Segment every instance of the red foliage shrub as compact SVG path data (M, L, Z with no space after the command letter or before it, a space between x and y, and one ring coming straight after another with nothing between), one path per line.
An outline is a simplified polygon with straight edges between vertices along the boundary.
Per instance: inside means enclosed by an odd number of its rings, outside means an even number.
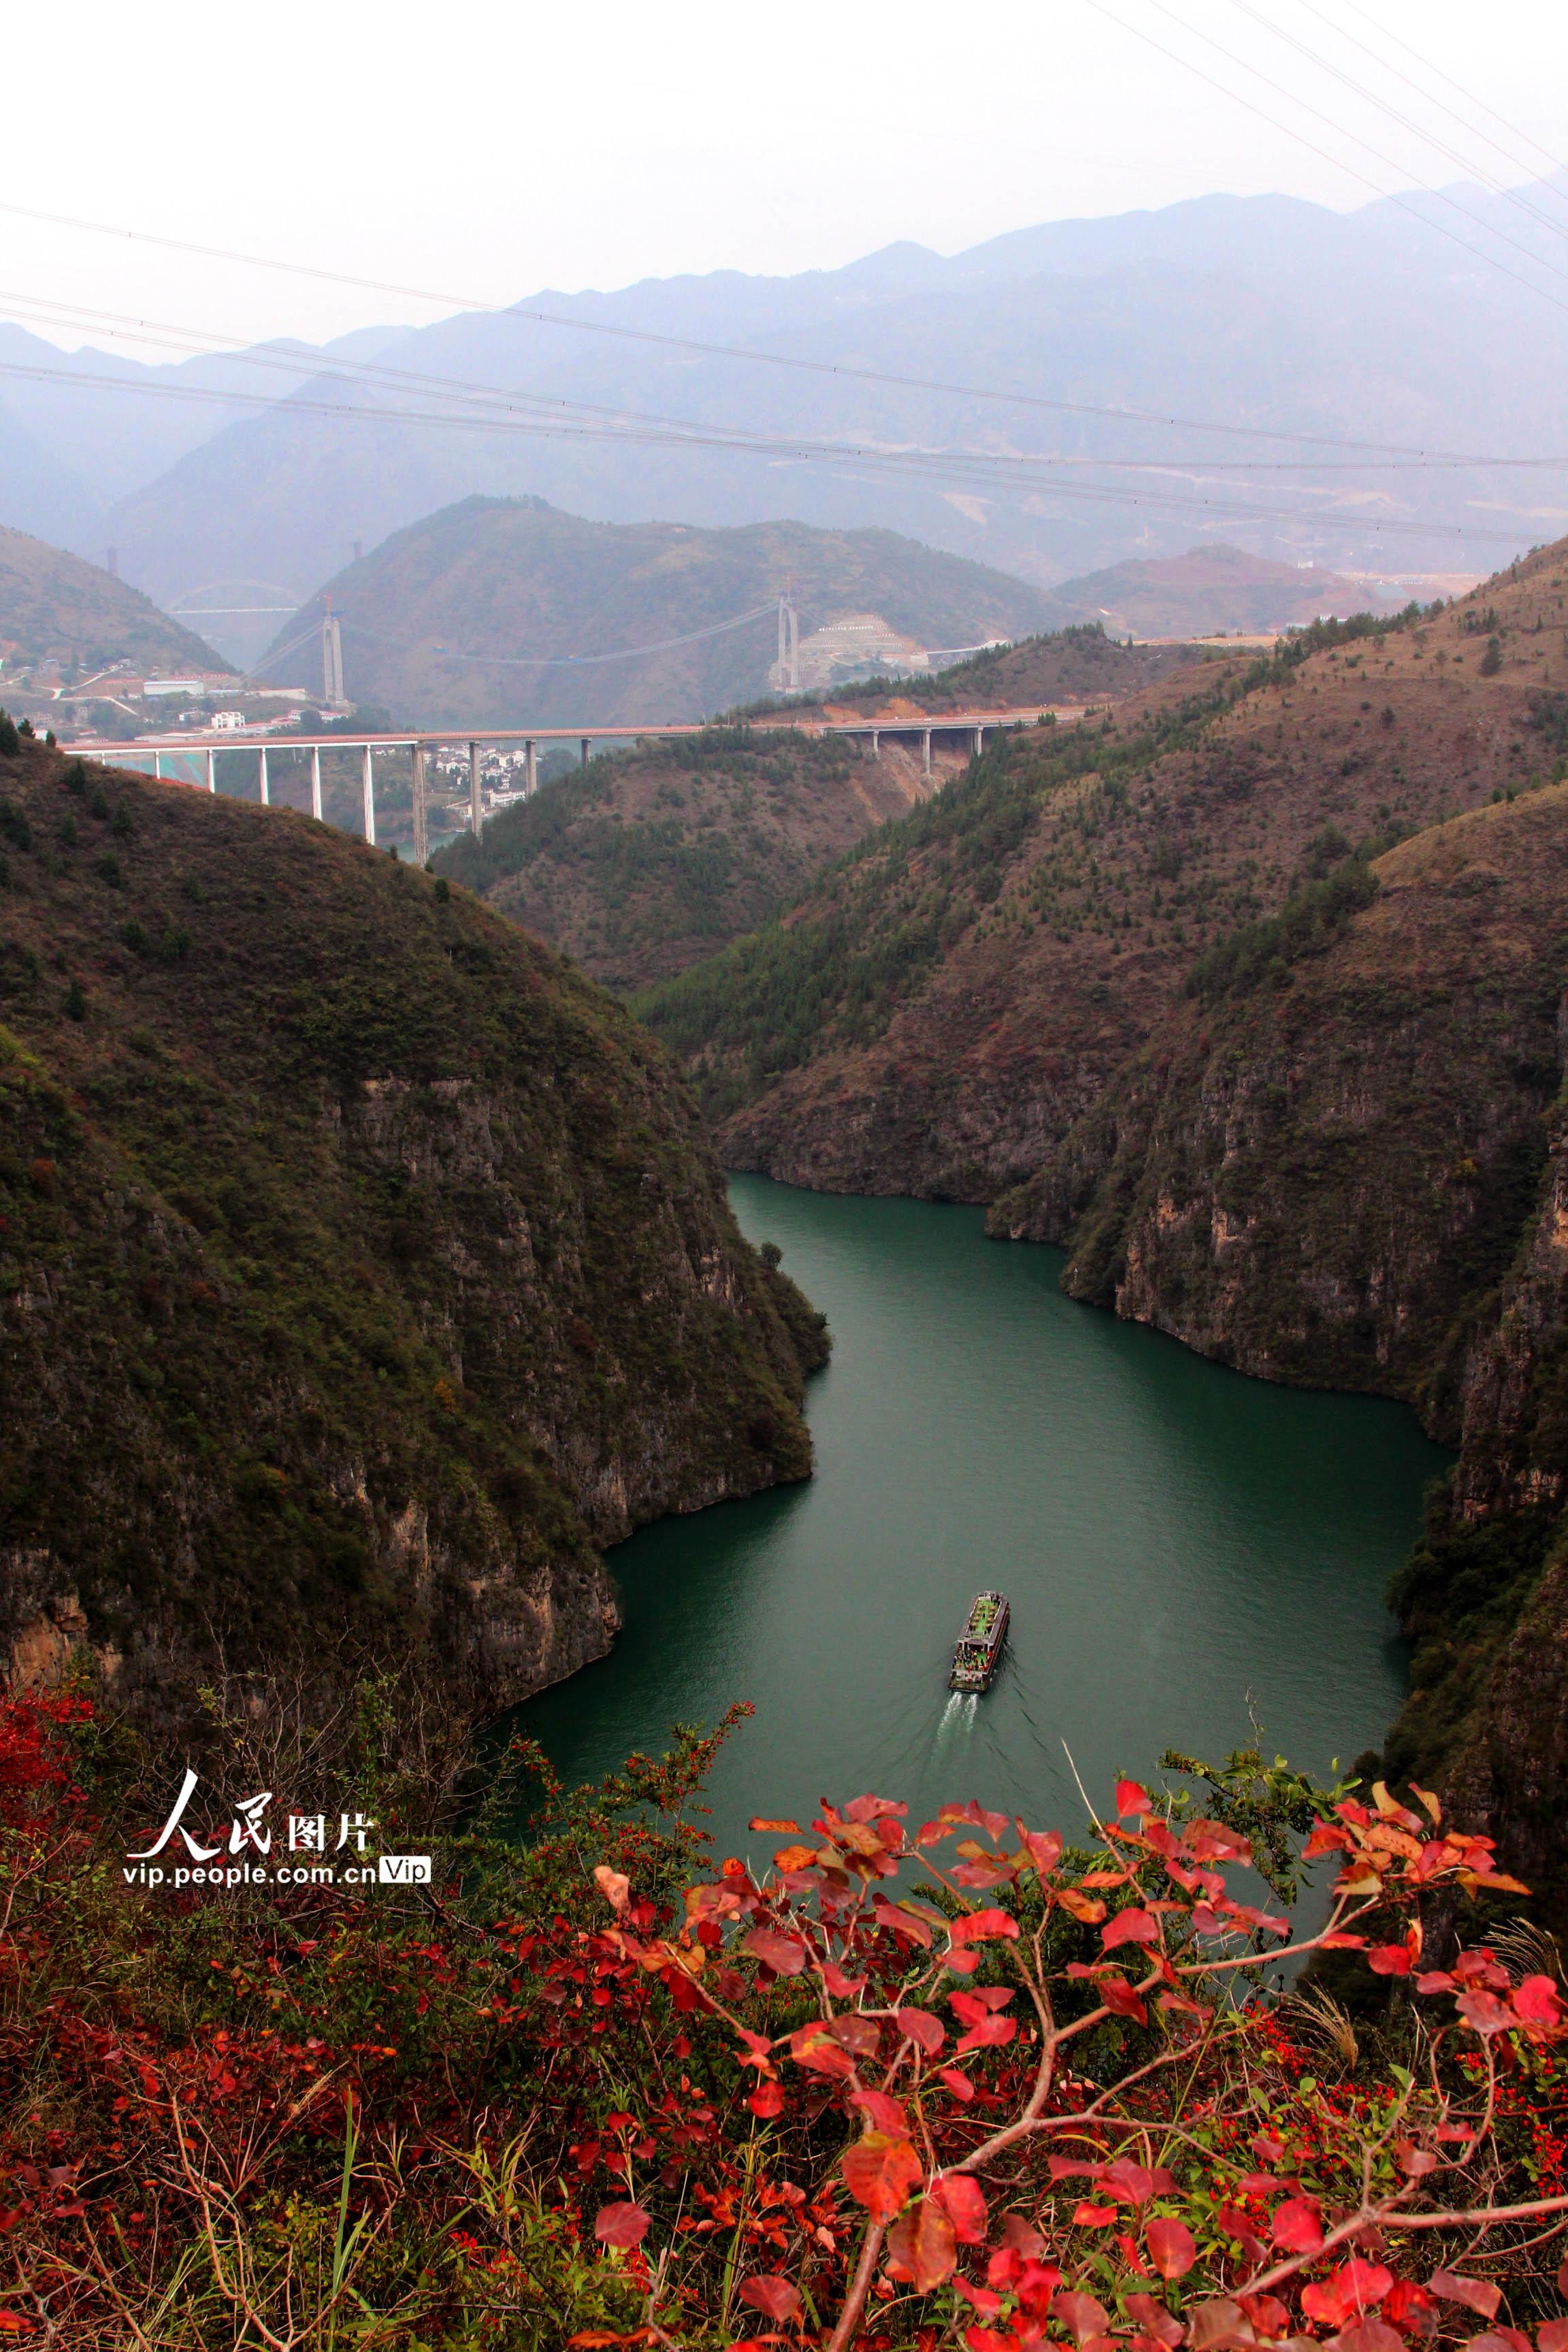
M171 2343L312 2342L374 2319L385 2342L721 2346L759 2321L778 2342L1024 2352L1049 2342L1096 2352L1253 2352L1265 2346L1387 2352L1469 2329L1479 2352L1568 2352L1550 2234L1563 2225L1564 2010L1557 1979L1483 1944L1423 1967L1423 1907L1509 1891L1484 1840L1446 1831L1434 1799L1327 1799L1306 1846L1338 1870L1326 1920L1300 1935L1234 1882L1251 1858L1245 1836L1127 1780L1090 1848L966 1802L910 1832L903 1805L865 1796L810 1822L759 1822L785 1841L761 1879L736 1860L694 1874L701 1832L659 1825L691 1799L714 1742L632 1765L595 1801L545 1789L546 1815L525 1847L458 1846L445 1886L359 1904L303 1889L218 1906L121 1886L104 1857L116 1842L73 1774L71 1743L93 1729L79 1700L0 1706L0 1832L7 1877L0 1958L5 2246L20 2267L4 2305L19 2324L91 2340L160 2305L178 2261L195 2322ZM1336 2083L1304 2037L1309 2010L1267 1992L1270 1961L1329 1951L1369 1957L1393 2008Z

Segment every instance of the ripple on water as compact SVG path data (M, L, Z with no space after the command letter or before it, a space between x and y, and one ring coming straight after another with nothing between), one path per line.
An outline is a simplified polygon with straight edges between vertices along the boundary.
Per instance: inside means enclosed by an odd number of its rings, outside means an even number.
M829 1197L738 1177L731 1195L747 1234L781 1244L786 1267L831 1321L836 1354L807 1399L818 1467L810 1484L649 1527L611 1554L626 1622L613 1656L517 1711L570 1781L599 1777L636 1748L659 1748L672 1721L710 1723L737 1697L756 1707L721 1760L711 1788L720 1850L744 1852L750 1813L796 1813L871 1787L925 1812L945 1796L972 1796L1068 1827L1083 1817L1063 1742L1097 1798L1119 1769L1148 1774L1167 1745L1213 1757L1245 1739L1253 1711L1273 1747L1319 1772L1379 1739L1401 1696L1402 1661L1384 1591L1418 1530L1423 1488L1447 1464L1407 1409L1381 1401L1285 1391L1208 1364L1164 1338L1062 1297L1058 1251L987 1242L980 1212L923 1203ZM973 1591L984 1583L1007 1591L1013 1616L1003 1671L984 1697L946 1690L951 1647Z

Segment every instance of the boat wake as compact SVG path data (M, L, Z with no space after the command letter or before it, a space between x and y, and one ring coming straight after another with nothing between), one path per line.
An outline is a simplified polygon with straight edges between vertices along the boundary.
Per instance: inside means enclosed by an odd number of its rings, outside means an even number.
M978 1694L972 1692L954 1692L950 1696L937 1727L933 1748L938 1754L947 1742L961 1727L965 1728L973 1726L978 1707Z

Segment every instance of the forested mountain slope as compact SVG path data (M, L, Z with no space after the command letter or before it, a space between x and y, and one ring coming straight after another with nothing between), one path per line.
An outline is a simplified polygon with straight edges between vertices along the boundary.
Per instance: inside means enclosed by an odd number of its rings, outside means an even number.
M338 574L279 631L279 649L319 619L328 598L341 620L347 689L355 698L419 714L425 726L574 726L697 719L763 693L777 652L776 603L792 584L802 636L847 614L874 613L921 647L954 647L1023 635L1049 620L1049 599L1020 580L884 530L825 531L790 521L711 530L667 522L609 524L559 511L540 500L471 498L421 519Z
M963 761L963 752L939 741L928 778L918 749L889 741L873 760L858 746L782 729L721 728L595 760L582 772L555 780L489 822L478 845L466 834L437 855L434 867L479 892L500 911L567 952L595 979L622 990L668 976L771 919L866 832L903 813Z
M1030 1185L995 1205L994 1230L1067 1240L1066 1287L1245 1370L1278 1380L1395 1394L1415 1403L1431 1433L1461 1450L1458 1470L1394 1596L1415 1643L1410 1696L1384 1749L1388 1774L1443 1787L1470 1822L1500 1836L1506 1863L1568 1916L1568 784L1555 784L1434 826L1366 865L1350 859L1274 921L1239 934L1199 964L1191 986Z
M694 1109L660 1051L612 1000L462 892L305 818L75 764L23 742L0 766L0 1638L24 1668L42 1669L89 1641L121 1694L153 1705L226 1644L230 1664L330 1665L336 1645L415 1654L481 1704L517 1698L605 1651L616 1612L597 1549L642 1520L807 1474L801 1369L824 1350L816 1318L740 1238Z
M1005 739L934 799L851 852L782 922L648 995L643 1009L703 1085L727 1162L820 1188L987 1201L1032 1176L1142 1039L1199 953L1236 925L1279 908L1294 882L1369 833L1424 824L1548 773L1568 748L1567 550L1552 546L1458 604L1397 626L1368 623L1317 627L1263 661L1223 663L1172 679L1072 735L1039 728Z

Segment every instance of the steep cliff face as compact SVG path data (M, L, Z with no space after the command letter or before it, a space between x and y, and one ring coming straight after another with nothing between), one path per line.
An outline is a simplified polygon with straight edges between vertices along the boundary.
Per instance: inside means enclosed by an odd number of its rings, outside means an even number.
M1391 1770L1442 1780L1465 1813L1494 1830L1513 1870L1532 1886L1555 1923L1568 1923L1568 1094L1554 1102L1547 1122L1549 1156L1537 1208L1500 1291L1485 1302L1461 1370L1462 1448L1449 1490L1432 1511L1425 1538L1398 1580L1394 1598L1414 1643L1410 1694L1384 1748ZM1559 1023L1559 1043L1568 1046L1568 1013Z
M1198 968L1192 989L1037 1178L995 1205L992 1230L1067 1241L1066 1286L1250 1373L1406 1397L1460 1458L1394 1596L1414 1648L1411 1694L1384 1753L1389 1772L1444 1787L1467 1817L1499 1834L1511 1867L1561 1905L1568 1843L1561 1796L1568 1761L1568 1567L1561 1520L1568 1486L1568 1120L1562 1090L1568 964L1568 785L1472 813L1408 841L1318 897L1316 919L1274 929Z
M483 1705L514 1699L603 1653L616 1624L613 1591L597 1550L643 1520L807 1475L802 1370L825 1347L817 1318L741 1240L695 1111L657 1046L607 997L468 897L308 821L77 766L26 746L0 781L0 1631L20 1667L41 1670L86 1640L125 1691L151 1702L222 1642L231 1660L412 1643Z
M1557 1091L1558 961L1568 907L1568 787L1557 786L1429 829L1373 862L1363 889L1377 896L1357 909L1349 891L1251 982L1204 970L1090 1115L1036 1178L995 1204L993 1226L1018 1236L1068 1240L1065 1286L1262 1377L1399 1393L1420 1404L1439 1433L1458 1442L1464 1318L1508 1267L1532 1205L1545 1150L1544 1112Z

